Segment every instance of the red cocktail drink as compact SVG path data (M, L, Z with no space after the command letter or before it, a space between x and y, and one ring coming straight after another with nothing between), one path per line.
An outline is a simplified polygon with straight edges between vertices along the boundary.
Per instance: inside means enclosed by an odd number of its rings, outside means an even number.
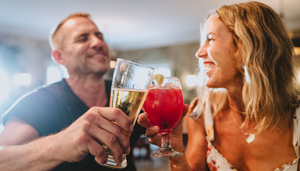
M175 85L172 88L172 84L169 83L167 87L167 85L163 86L156 86L150 89L147 96L144 104L144 108L145 112L147 112L149 119L153 125L158 125L160 128L160 132L166 132L170 133L173 127L176 125L180 118L184 109L183 100L182 90Z
M160 79L155 79L154 85L150 89L147 95L146 99L144 103L144 111L147 112L149 120L152 124L160 127L160 131L162 135L161 142L161 146L159 150L155 153L150 156L157 157L173 157L182 156L183 153L174 150L171 146L169 139L169 135L174 127L180 119L184 109L184 105L183 96L179 79L175 77L168 77L162 78L164 77L159 75Z

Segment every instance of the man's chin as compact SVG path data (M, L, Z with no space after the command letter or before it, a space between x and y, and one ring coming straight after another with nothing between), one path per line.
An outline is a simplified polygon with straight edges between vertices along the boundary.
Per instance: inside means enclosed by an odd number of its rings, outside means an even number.
M106 67L105 69L104 67L99 69L94 73L98 75L100 74L101 75L102 74L103 75L107 73L110 69L110 67Z

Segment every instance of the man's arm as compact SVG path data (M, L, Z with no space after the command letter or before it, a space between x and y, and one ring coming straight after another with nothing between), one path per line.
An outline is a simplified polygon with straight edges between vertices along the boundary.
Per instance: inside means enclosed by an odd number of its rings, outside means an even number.
M55 151L49 142L51 142L54 137L49 135L48 137L41 138L26 144L21 145L5 146L1 146L0 155L0 170L11 171L25 170L32 171L38 170L41 171L51 170L58 165L64 161L58 159L55 155Z
M119 163L122 161L122 154L126 154L130 153L129 138L123 133L122 129L130 133L134 130L130 120L120 109L114 108L109 108L93 107L73 123L67 128L56 134L34 140L28 143L22 145L6 146L0 151L0 170L4 170L8 171L13 170L50 170L63 162L76 162L81 160L87 156L90 153L95 156L96 161L99 163L106 163L107 159L107 154L101 144L107 145L112 152L115 160ZM7 145L18 144L15 142L26 142L31 138L36 136L38 132L32 133L33 131L25 136L18 134L21 138L20 139L16 136L12 136L15 138L8 138L9 140L5 140L5 137L9 137L10 132L18 132L17 129L10 127L6 127L1 138L1 145ZM15 124L19 129L23 127L31 129L30 127L21 121L16 122L14 119L6 124ZM119 125L119 126L111 122L112 121L116 121ZM18 130L25 134L27 133L22 130Z
M3 145L17 145L22 144L26 142L28 142L34 139L39 137L37 130L22 120L16 117L13 116L9 118L6 125L5 125L4 129L0 134L0 146Z
M57 161L49 159L48 163L46 157L51 155L51 151L46 144L48 139L40 139L36 141L23 145L18 144L23 144L39 137L37 130L30 125L18 118L12 116L8 119L7 123L4 128L0 135L0 143L1 147L0 154L0 170L12 171L21 170L50 170L62 162L58 160ZM43 154L49 154L47 155L41 155Z

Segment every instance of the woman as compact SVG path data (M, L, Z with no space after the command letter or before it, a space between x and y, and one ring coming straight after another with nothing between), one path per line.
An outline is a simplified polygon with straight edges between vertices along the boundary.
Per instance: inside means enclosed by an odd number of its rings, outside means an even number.
M186 151L183 156L170 158L170 164L171 170L227 170L247 170L254 171L291 170L296 171L298 166L300 137L298 131L298 120L300 113L298 106L297 96L293 88L294 79L293 58L293 45L280 18L270 7L258 2L245 3L223 6L209 15L201 31L201 46L196 54L204 66L205 86L200 87L199 97L192 102L194 107L191 117L187 118L188 134L188 143ZM160 145L160 135L158 127L151 124L146 113L139 116L139 124L147 128L146 134L151 143ZM171 133L171 145L175 150L184 152L184 146L182 142L182 124L180 120Z

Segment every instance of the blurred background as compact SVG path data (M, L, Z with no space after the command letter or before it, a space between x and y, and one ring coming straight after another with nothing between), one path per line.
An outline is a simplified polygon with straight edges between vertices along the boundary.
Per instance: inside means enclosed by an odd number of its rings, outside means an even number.
M150 0L146 1L132 0L37 0L0 0L0 116L23 94L40 86L53 83L69 75L51 60L51 50L47 39L52 28L65 17L74 12L86 12L91 14L92 18L104 35L105 39L109 46L112 58L111 69L105 77L111 79L116 58L123 58L153 66L157 70L154 72L169 76L175 76L180 78L182 84L185 102L189 103L196 95L196 91L198 67L198 61L195 57L195 53L199 47L200 36L199 31L200 24L204 22L206 16L210 10L214 10L222 5L243 2L247 0L212 0L208 1L200 0ZM288 29L295 46L295 50L298 56L300 52L300 17L299 0L257 0L272 7L282 18ZM140 155L148 152L143 151L136 151L136 156L146 156ZM153 162L149 162L149 167L154 167ZM158 164L161 160L154 162Z

